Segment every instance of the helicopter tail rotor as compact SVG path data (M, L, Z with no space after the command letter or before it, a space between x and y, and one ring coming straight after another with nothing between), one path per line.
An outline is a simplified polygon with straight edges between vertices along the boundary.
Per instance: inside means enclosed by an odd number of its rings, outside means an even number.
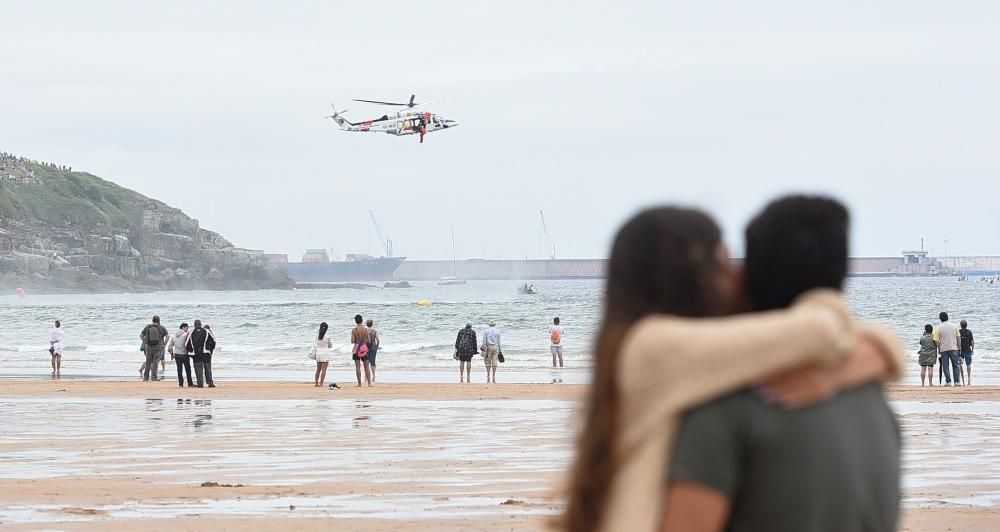
M331 103L331 107L334 113L325 117L325 118L329 118L334 120L341 129L348 129L352 126L358 125L351 122L342 117L342 114L346 113L349 110L347 109L337 112L335 105Z

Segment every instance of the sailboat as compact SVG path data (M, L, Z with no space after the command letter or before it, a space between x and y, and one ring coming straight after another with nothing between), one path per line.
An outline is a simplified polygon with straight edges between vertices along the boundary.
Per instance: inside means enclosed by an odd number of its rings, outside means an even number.
M453 275L442 277L438 284L442 286L461 285L465 285L466 281L457 279L457 265L454 230L452 226L452 234L453 260Z

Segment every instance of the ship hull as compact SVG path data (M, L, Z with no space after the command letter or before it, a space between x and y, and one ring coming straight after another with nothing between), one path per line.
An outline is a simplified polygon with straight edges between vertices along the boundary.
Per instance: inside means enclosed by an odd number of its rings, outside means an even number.
M297 282L332 282L363 281L383 281L392 280L395 272L406 257L394 257L358 261L338 262L315 262L311 263L295 262L287 262L287 272L289 277Z

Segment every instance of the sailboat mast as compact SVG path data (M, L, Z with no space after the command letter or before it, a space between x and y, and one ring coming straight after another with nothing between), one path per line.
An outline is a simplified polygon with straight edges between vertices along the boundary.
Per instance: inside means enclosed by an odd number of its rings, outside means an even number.
M453 251L453 276L457 279L457 263L456 254L455 239L454 228L452 225L451 230L452 243Z

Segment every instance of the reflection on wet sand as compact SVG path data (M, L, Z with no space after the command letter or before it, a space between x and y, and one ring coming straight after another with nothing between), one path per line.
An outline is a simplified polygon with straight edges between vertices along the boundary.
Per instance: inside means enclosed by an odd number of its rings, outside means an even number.
M0 417L6 425L0 441L0 523L44 523L186 516L287 516L291 506L296 517L410 519L461 518L486 516L520 518L557 513L563 503L550 492L571 460L574 402L541 400L465 401L385 400L262 400L47 398L12 398L0 403ZM904 506L925 508L1000 505L1000 449L990 443L1000 440L1000 414L995 403L929 403L897 402L904 442Z

